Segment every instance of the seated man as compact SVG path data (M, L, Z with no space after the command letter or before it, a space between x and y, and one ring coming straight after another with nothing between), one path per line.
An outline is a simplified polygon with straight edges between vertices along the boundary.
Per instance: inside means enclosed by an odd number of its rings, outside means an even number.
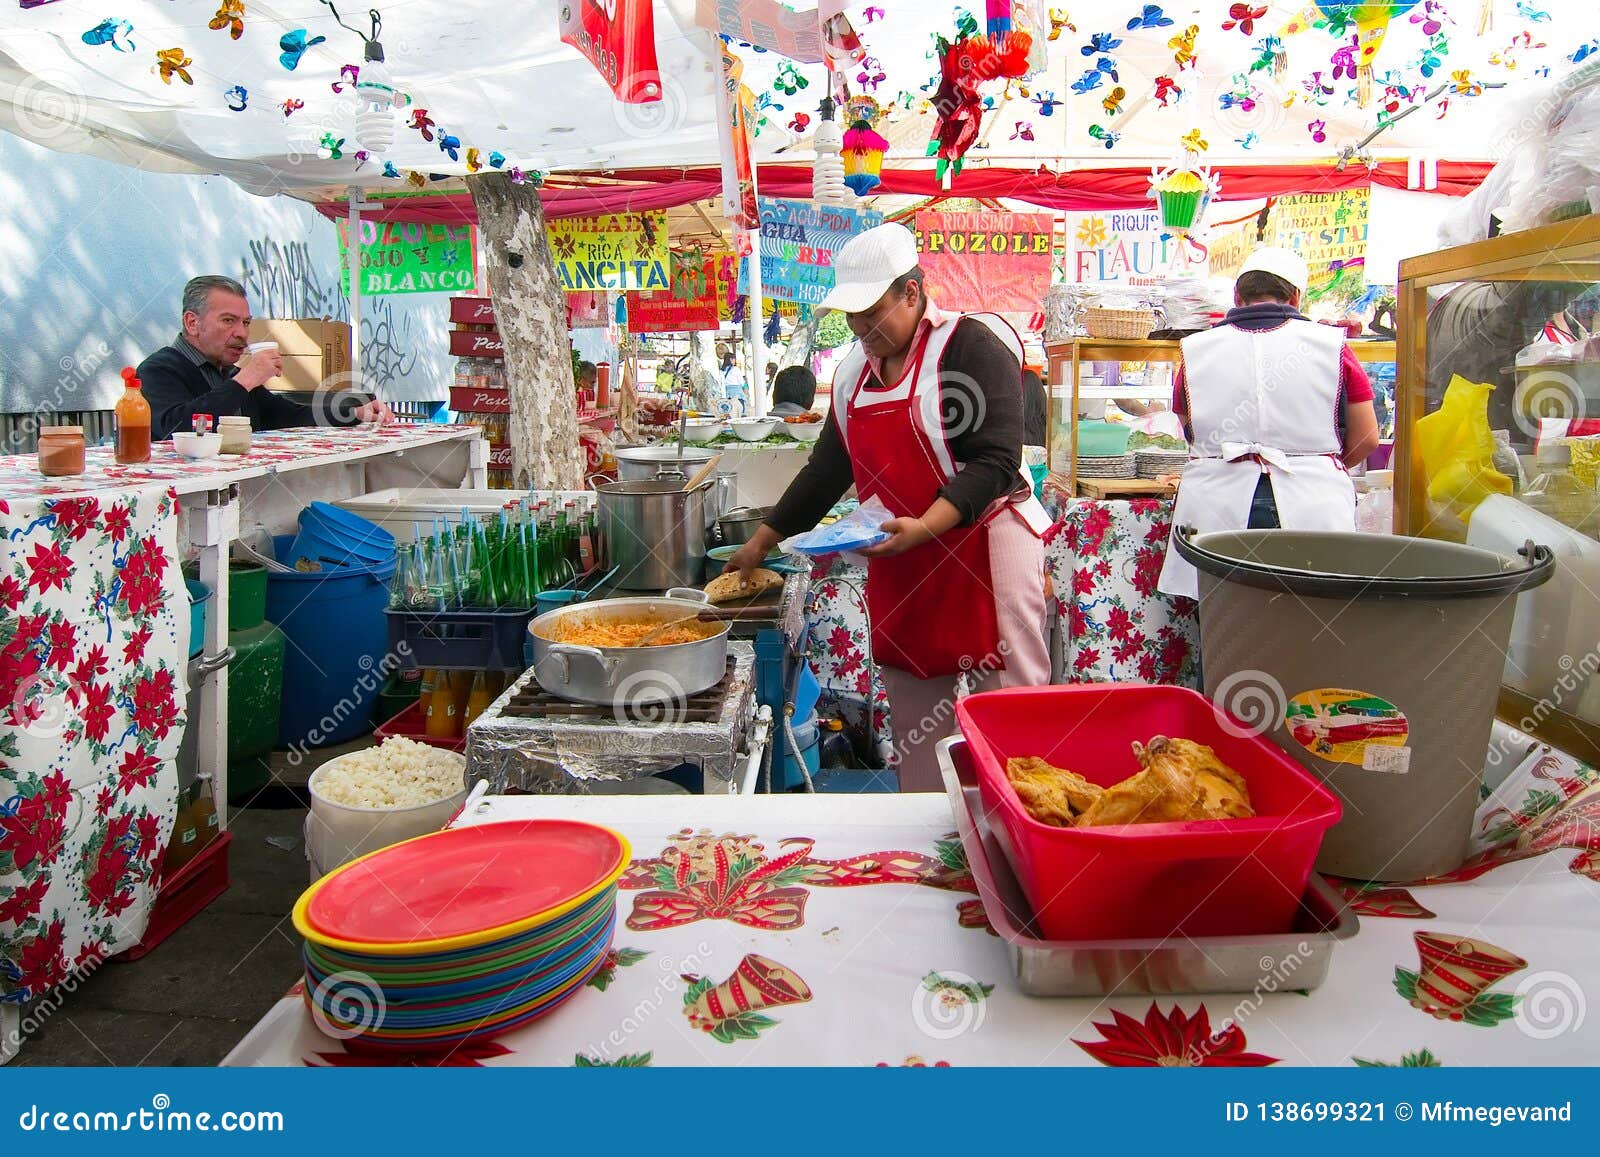
M173 343L149 355L136 370L152 412L152 439L163 440L190 428L193 415L248 416L255 431L321 424L351 426L366 422L393 424L395 416L384 402L372 399L350 412L347 407L319 409L267 390L264 383L282 372L282 356L274 349L245 356L250 318L245 292L239 283L223 276L201 276L188 281L183 294L182 330Z
M817 381L814 375L806 366L794 365L779 370L774 377L772 404L769 415L775 417L797 416L810 412L815 402Z

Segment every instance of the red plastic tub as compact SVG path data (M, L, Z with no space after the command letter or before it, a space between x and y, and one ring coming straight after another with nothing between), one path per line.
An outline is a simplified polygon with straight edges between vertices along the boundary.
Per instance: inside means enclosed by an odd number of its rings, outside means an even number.
M465 737L440 738L427 736L426 731L426 705L419 700L376 728L372 734L379 743L390 737L402 737L431 746L454 752L464 752L467 741Z
M1011 689L977 694L957 703L958 722L976 761L982 805L1001 821L995 831L1035 911L1045 940L1091 940L1274 934L1290 930L1325 833L1341 818L1338 799L1266 738L1250 735L1199 693L1178 686L1086 685ZM1004 773L1008 758L1036 756L1110 787L1140 770L1130 745L1159 735L1192 740L1209 746L1247 781L1256 818L1070 829L1043 824L1028 815Z

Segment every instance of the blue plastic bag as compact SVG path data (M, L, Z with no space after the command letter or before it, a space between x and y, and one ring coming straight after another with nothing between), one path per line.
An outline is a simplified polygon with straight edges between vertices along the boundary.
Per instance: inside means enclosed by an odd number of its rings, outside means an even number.
M814 556L830 555L869 548L887 541L892 536L880 529L881 525L895 517L879 499L873 498L860 505L856 510L835 522L795 536L781 544L782 550Z

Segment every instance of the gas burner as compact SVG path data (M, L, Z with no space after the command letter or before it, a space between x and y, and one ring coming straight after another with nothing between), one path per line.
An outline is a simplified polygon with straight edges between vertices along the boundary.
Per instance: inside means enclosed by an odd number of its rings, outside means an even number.
M513 690L510 699L500 709L501 717L531 719L557 717L601 723L637 724L641 725L667 723L713 723L723 719L727 697L734 682L735 659L729 657L725 678L713 687L686 698L624 707L576 703L556 696L539 685L535 675L530 674L525 685Z

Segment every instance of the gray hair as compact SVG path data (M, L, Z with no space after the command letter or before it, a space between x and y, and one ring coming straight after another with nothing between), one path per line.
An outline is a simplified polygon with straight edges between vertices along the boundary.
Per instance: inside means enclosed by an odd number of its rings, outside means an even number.
M247 297L244 287L237 281L229 277L218 275L204 275L193 278L185 285L182 297L182 312L186 314L192 312L201 317L205 314L211 290L221 290L242 298Z

